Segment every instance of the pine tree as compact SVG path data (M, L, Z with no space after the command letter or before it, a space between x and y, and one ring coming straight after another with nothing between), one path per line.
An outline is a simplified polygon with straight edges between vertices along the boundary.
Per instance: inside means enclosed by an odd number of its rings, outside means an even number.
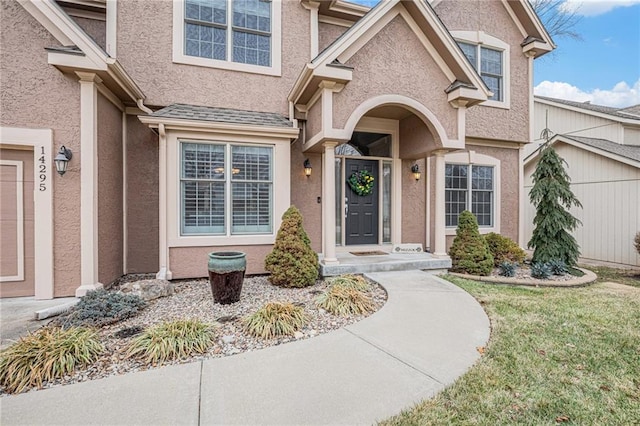
M319 274L318 256L311 247L310 240L302 224L302 216L300 212L295 206L291 206L282 216L282 221L273 249L265 259L265 269L271 273L269 279L272 284L285 287L304 287L314 284Z
M488 243L479 233L477 218L470 212L465 210L459 215L458 226L456 230L456 236L449 250L449 254L451 258L453 271L476 275L489 275L493 268L494 264L494 259L489 249Z
M533 187L529 194L530 200L536 208L536 215L534 219L535 228L531 239L528 243L528 248L534 248L533 263L548 262L552 260L562 260L569 266L575 265L580 254L579 245L570 232L574 230L582 223L568 211L572 206L583 207L570 189L570 179L564 168L565 162L550 145L544 145L541 150L540 158L533 175Z

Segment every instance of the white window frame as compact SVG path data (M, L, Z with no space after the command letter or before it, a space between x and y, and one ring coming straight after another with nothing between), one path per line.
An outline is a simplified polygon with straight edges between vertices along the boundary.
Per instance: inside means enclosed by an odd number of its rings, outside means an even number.
M503 98L501 101L495 100L488 100L480 104L482 106L501 108L506 109L510 109L510 48L509 44L495 37L480 31L450 31L456 41L477 46L477 57L478 63L476 67L478 74L481 75L480 60L481 62L481 47L483 47L502 52L502 57L503 71L502 82Z
M272 6L272 10L271 23L272 27L271 36L271 67L234 62L230 58L227 60L219 60L186 55L184 52L185 46L185 41L184 37L185 31L185 4L184 0L173 0L173 62L183 64L251 73L277 76L281 76L281 55L282 35L281 22L282 24L281 0L271 0ZM231 20L227 24L228 31L227 34L227 43L232 43ZM232 0L227 0L229 13L232 13Z
M167 155L171 160L167 164L167 205L171 207L167 208L167 241L168 247L182 247L264 245L273 244L281 221L281 217L290 205L290 151L289 140L277 137L266 137L242 135L233 135L228 133L185 131L167 131ZM181 142L204 143L212 143L236 145L268 146L273 148L272 163L272 200L271 204L272 224L272 232L257 234L230 234L231 208L229 194L226 194L225 208L226 218L225 235L199 234L181 235L182 206L181 201Z
M482 166L493 167L493 226L480 226L479 230L481 234L486 234L491 232L500 233L501 199L501 193L500 189L501 185L500 170L501 161L496 158L483 154L479 154L474 151L445 154L445 164L451 164L468 166ZM472 176L469 174L468 183L469 181L469 187L467 195L467 209L471 210L471 188L470 190ZM456 235L456 226L447 226L445 232L446 235ZM443 185L444 183L444 175L443 177Z

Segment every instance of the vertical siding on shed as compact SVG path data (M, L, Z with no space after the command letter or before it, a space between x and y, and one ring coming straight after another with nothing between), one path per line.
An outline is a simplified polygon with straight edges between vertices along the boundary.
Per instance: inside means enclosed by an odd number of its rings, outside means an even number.
M572 214L582 221L582 225L573 233L580 245L581 257L620 264L640 266L640 258L633 245L633 238L640 229L640 169L607 158L566 144L557 144L556 149L559 155L567 161L569 173L572 179L571 186L573 192L583 205L583 209L573 209ZM533 230L533 220L535 216L535 207L528 202L525 213L525 225L526 241L530 240ZM525 169L525 175L530 176L534 172L535 164L529 164ZM527 194L531 190L532 184L529 177L524 188Z

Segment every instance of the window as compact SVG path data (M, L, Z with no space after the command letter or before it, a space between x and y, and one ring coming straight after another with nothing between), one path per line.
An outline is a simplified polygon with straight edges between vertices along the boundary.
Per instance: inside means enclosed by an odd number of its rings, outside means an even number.
M281 6L280 2L269 0L186 0L174 2L174 29L173 58L174 62L272 75L280 75L280 57L281 45L280 14Z
M493 49L479 45L459 41L458 44L465 55L474 68L478 71L486 85L494 93L490 100L500 101L504 101L504 91L503 87L504 81L503 58L503 52L499 50Z
M494 227L494 166L489 166L446 164L445 169L445 187L446 227L457 227L459 214L465 210L470 210L477 218L480 227Z
M273 229L273 165L273 147L211 143L203 143L181 142L181 235L232 235L272 233Z

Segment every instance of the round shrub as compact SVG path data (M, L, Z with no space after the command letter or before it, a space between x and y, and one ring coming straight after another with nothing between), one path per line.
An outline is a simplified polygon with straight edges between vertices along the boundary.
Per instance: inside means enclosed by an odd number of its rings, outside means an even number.
M524 262L526 255L525 251L521 248L514 241L507 237L492 232L484 236L494 260L494 264L496 267L506 261L513 263L515 262L520 264Z
M282 223L278 232L273 249L265 259L265 269L271 273L269 279L272 284L284 287L305 287L314 284L319 274L318 256L311 247L310 241L302 225L302 217L299 211L295 206L291 206L284 214L282 218Z
M66 314L55 321L64 327L77 326L89 326L98 327L106 325L134 316L142 309L146 306L146 302L137 295L118 293L101 289L88 292L85 296L81 297L79 302Z
M486 241L479 233L477 219L470 211L463 211L460 215L455 238L449 252L452 262L452 271L465 273L475 275L489 275L493 269L494 261Z
M548 279L552 274L551 268L548 263L538 262L531 265L531 277L539 279Z
M509 277L515 277L518 266L518 263L506 261L503 261L499 266L499 274L500 276Z

